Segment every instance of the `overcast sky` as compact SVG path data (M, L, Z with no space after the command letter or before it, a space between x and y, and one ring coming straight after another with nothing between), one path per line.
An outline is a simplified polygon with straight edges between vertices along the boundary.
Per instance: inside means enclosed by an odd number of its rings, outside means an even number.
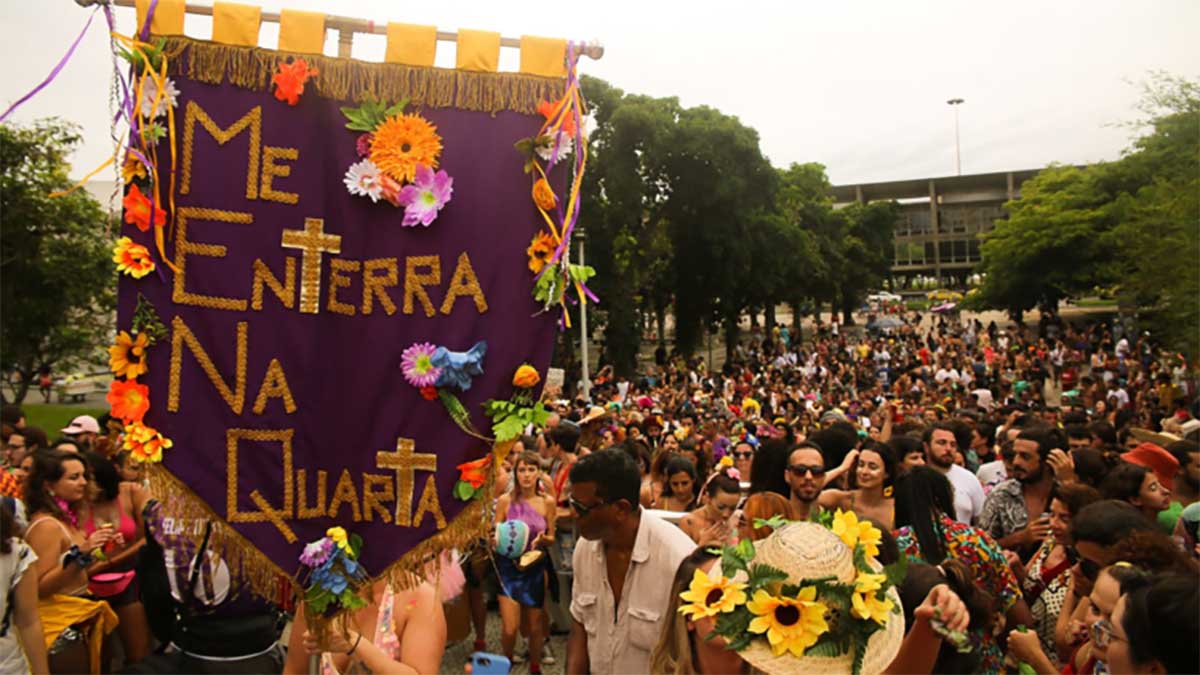
M825 164L835 185L954 174L954 112L945 100L960 96L962 173L1038 168L1051 162L1078 163L1115 159L1128 142L1130 132L1109 125L1134 117L1139 88L1131 84L1156 69L1195 78L1200 71L1200 2L1189 0L938 2L918 0L870 2L788 1L681 2L612 0L577 4L504 0L413 3L372 1L262 0L262 7L318 10L375 20L497 30L508 36L527 34L601 41L608 50L602 61L582 60L581 71L605 79L626 91L659 97L678 96L684 106L707 105L736 116L759 132L764 152L776 166L813 161ZM56 81L14 115L18 122L55 114L84 125L86 142L75 156L73 176L81 176L113 152L108 134L110 62L102 14L98 16L77 54ZM7 64L0 91L4 108L44 78L81 28L89 12L69 0L5 1L0 2L0 62ZM382 60L383 36L356 36L355 58ZM212 27L208 17L188 17L185 30L189 36L208 39ZM118 30L132 32L133 9L117 8ZM259 44L274 48L278 26L264 23ZM453 44L439 42L438 65L453 66ZM516 70L517 50L504 49L500 69ZM325 53L335 54L335 35L330 31Z

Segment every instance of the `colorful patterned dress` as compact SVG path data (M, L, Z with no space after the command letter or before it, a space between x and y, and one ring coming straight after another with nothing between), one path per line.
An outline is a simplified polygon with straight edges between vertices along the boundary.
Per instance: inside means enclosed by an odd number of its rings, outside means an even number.
M943 544L947 559L954 559L964 563L979 586L996 600L996 612L1005 613L1020 599L1020 591L1016 578L1004 558L1001 547L984 531L954 520L940 513L938 522L943 538ZM1002 672L1005 649L1000 637L974 629L971 633L972 642L981 650L981 671L986 672ZM906 526L896 531L897 546L911 562L926 563L915 534Z

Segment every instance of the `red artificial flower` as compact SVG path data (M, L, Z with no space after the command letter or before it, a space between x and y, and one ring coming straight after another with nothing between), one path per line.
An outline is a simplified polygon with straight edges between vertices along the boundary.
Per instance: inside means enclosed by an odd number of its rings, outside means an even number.
M127 423L141 422L150 406L149 389L146 385L140 384L133 380L125 380L115 379L111 382L109 392L106 397L107 402L111 405L111 415Z
M305 84L308 79L318 74L319 70L315 68L310 69L304 59L296 59L290 64L280 63L272 81L275 86L275 97L279 100L284 101L293 106L297 104L300 96L304 93Z
M537 107L537 112L543 116L546 120L550 120L561 99L559 101L551 102L542 100ZM573 112L568 111L563 121L561 130L566 135L570 137L575 137L576 126Z
M426 386L420 388L420 393L426 400L433 401L438 399L438 389L434 386Z
M141 232L149 231L151 222L151 206L149 198L142 194L137 184L132 184L122 203L124 210L124 222L136 225ZM160 227L166 224L166 212L156 204L154 205L153 222L154 226Z
M486 470L491 460L491 454L481 459L459 465L456 467L460 472L460 480L469 483L471 487L477 489L481 487L486 480Z

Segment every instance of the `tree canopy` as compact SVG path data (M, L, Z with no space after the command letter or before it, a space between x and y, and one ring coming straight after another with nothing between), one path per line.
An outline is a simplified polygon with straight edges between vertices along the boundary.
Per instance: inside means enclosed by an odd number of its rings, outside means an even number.
M111 261L113 240L102 207L83 189L58 198L50 198L49 193L69 187L67 156L80 139L76 126L54 119L46 119L29 126L0 125L0 268L0 362L5 372L17 371L23 379L14 396L19 403L40 369L63 365L88 354L109 340L115 303L115 274Z

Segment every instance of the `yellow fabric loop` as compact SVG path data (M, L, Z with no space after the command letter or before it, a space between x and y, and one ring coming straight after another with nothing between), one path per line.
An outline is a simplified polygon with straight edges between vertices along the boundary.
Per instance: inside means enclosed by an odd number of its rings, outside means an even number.
M151 33L155 35L182 35L184 30L185 4L184 0L158 0L151 22ZM135 0L137 23L135 34L140 34L151 0Z
M565 56L566 48L566 40L522 35L520 42L520 73L540 76L562 78L566 76Z
M456 67L460 70L483 72L497 72L500 49L500 34L495 32L465 29L459 29L457 38Z
M255 6L233 3L215 2L213 6L213 24L212 41L217 43L253 47L258 45L258 37L261 20L261 8Z
M281 12L278 47L279 51L315 54L322 54L324 50L326 32L325 23L326 15L322 13L283 9Z
M435 26L418 25L399 23L387 23L387 44L385 56L385 63L398 63L412 66L433 67L436 54L437 30Z
M51 198L58 198L71 193L83 186L92 178L114 162L117 155L115 152L114 154L68 189L52 192L47 196Z

